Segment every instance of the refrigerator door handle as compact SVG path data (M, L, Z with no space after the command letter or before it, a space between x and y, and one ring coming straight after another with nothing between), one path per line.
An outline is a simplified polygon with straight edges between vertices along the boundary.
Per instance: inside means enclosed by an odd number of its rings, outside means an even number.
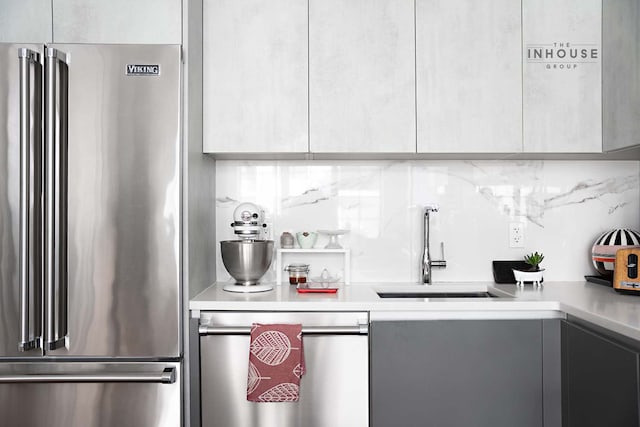
M44 195L45 205L45 223L44 266L45 274L46 350L54 350L64 346L67 333L67 174L68 80L67 55L59 50L46 47L45 52L45 187Z
M0 384L14 383L31 384L54 383L146 383L173 384L176 380L176 371L175 367L167 367L161 372L114 372L86 373L66 374L62 373L50 374L12 374L0 375Z
M19 68L20 130L20 206L19 229L19 275L20 297L20 341L18 345L19 351L27 351L40 346L40 330L39 303L40 299L39 290L41 289L36 258L35 264L31 256L32 252L37 253L39 238L31 235L31 225L33 220L35 234L39 234L39 192L40 142L39 109L32 107L31 98L31 68L35 68L34 77L35 89L34 93L36 106L40 106L40 85L41 79L39 71L40 57L38 52L25 48L18 49ZM32 115L35 122L33 127L35 136L31 137ZM30 309L32 297L35 305L32 313ZM30 289L32 285L35 295L31 295ZM33 316L33 325L29 325L31 316ZM31 211L33 202L33 218ZM35 182L32 182L32 173Z

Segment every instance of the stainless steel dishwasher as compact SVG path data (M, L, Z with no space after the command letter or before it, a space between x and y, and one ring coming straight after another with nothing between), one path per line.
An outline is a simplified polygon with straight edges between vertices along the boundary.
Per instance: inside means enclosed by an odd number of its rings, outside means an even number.
M201 312L200 320L201 415L203 427L368 427L368 313L351 312ZM301 323L302 327L306 372L301 380L299 402L257 403L247 401L247 377L250 339L250 327L252 323Z

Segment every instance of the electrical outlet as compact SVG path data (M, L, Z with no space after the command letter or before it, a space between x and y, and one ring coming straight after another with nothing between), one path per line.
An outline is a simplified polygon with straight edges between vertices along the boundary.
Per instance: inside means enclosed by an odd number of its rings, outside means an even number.
M524 237L525 239L524 230L524 224L520 222L511 222L509 225L509 247L514 248L520 248L524 247Z

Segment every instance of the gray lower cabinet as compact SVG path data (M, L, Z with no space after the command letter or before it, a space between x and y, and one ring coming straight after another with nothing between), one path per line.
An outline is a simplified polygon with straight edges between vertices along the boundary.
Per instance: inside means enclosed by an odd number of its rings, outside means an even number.
M543 386L543 371L549 372L549 367L543 368L543 354L549 355L549 365L559 364L559 321L551 321L558 328L549 348L543 350L543 323L549 320L429 320L425 321L373 321L370 330L371 402L371 427L417 426L458 427L462 426L487 427L535 427L559 425L552 420L546 421L543 406L558 407L559 403L543 401L543 390L552 386L553 379ZM559 383L559 368L556 377ZM554 346L558 351L550 351Z
M563 322L562 330L563 360L563 427L586 427L617 426L632 427L640 425L639 416L638 373L638 351L620 343L605 335L575 324Z

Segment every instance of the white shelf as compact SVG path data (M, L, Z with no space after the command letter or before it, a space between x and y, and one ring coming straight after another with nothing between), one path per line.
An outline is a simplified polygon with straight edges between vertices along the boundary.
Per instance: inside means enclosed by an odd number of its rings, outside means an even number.
M342 248L340 249L326 249L322 248L302 249L298 248L288 249L283 249L279 248L277 250L283 253L348 253L349 249Z
M350 284L351 269L350 265L351 261L351 254L350 249L340 248L342 249L326 249L322 248L302 249L298 248L288 249L277 248L276 253L276 284L281 286L282 282L283 262L282 263L283 254L289 254L293 253L302 254L342 254L344 258L344 274L343 283L346 285Z

